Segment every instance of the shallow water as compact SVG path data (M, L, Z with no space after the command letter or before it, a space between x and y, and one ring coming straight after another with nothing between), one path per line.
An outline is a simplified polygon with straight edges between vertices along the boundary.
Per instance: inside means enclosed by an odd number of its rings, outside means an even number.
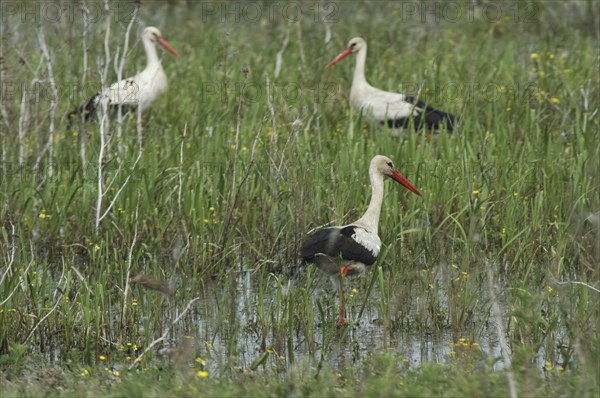
M360 320L357 315L365 297L363 295L353 302L347 297L354 286L364 290L372 275L369 271L361 279L353 278L346 288L346 293L349 327L340 329L333 325L338 301L327 278L318 273L311 281L302 280L303 276L286 281L272 274L268 279L263 300L266 315L276 317L285 317L287 309L278 308L277 287L281 286L282 301L297 288L315 287L311 297L315 318L311 342L305 340L308 333L294 331L290 337L284 332L276 332L273 319L266 319L267 331L260 331L257 306L260 295L255 270L241 271L223 280L207 282L190 310L172 329L165 344L158 344L151 350L159 356L163 349L181 344L184 336L191 336L193 343L191 360L197 356L206 359L206 365L211 374L221 374L223 370L242 371L251 367L253 362L269 347L275 350L270 363L285 368L295 361L303 361L315 364L323 359L337 370L358 365L373 352L392 350L400 354L405 367L418 367L425 363L447 363L454 360L453 353L460 339L466 338L467 343L476 343L478 356L499 369L504 367L501 356L495 325L484 305L474 309L479 312L467 330L420 330L414 320L417 309L411 307L408 318L413 321L390 319L390 325L382 325L379 306L379 291L375 283ZM147 313L140 312L136 327L142 336L147 325L153 329L150 340L159 338L171 322L180 315L188 301L176 299L162 307L163 315L159 316L163 329L146 324L148 312L157 311L156 300L162 296L158 292L135 288L132 292ZM45 347L45 362L61 364L63 354L57 339L52 339L52 344ZM115 331L119 330L121 309L118 303L107 315ZM138 340L139 353L151 342L143 343ZM315 309L320 305L325 311L325 318ZM116 348L123 342L106 342ZM447 297L440 297L440 302L446 307ZM440 271L435 278L446 278L444 272ZM501 308L504 314L508 313L507 308ZM125 362L119 366L129 366Z
M367 358L369 353L386 349L396 351L404 357L403 361L407 367L417 367L426 362L445 363L452 359L453 346L462 336L450 330L417 332L408 327L387 331L380 321L377 303L378 289L374 288L370 299L360 320L355 321L361 302L347 313L351 323L347 330L339 330L331 338L331 328L315 319L314 342L314 350L309 349L304 336L294 334L291 341L294 360L310 360L318 362L322 354L336 369L359 363ZM223 331L218 331L218 299L223 293L223 285L216 283L205 287L202 300L198 302L192 320L201 347L199 351L210 357L213 370L230 366L241 369L249 368L253 360L261 355L264 350L259 335L244 326L256 323L257 287L252 281L251 272L243 272L237 279L235 297L236 314L239 325L234 335L235 345ZM484 326L477 334L478 349L488 358L500 358L501 354L495 330ZM316 290L313 299L313 304L319 300L323 306L332 306L337 299L328 287L328 281L324 278L316 282L323 287ZM269 339L276 339L270 330L265 342L267 348L276 345ZM288 362L289 346L286 342L284 352L276 353L286 358L282 362ZM494 368L504 368L502 361L494 361ZM265 301L272 299L265 296ZM287 342L288 336L284 336Z

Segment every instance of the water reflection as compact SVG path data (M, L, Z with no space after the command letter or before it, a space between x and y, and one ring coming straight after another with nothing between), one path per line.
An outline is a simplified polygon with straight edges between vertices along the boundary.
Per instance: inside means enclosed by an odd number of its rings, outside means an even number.
M385 329L379 319L377 292L375 288L361 319L344 331L337 331L332 338L330 325L323 324L316 313L313 342L306 341L306 335L294 332L291 336L282 336L286 341L275 344L276 336L273 330L267 331L265 339L263 331L257 330L258 318L257 306L259 298L258 287L250 271L240 272L224 290L223 283L215 283L204 286L203 299L198 302L192 320L196 332L202 346L200 351L211 358L210 365L214 373L224 369L241 370L249 368L254 360L269 347L274 347L275 358L283 358L284 363L290 359L319 361L322 354L332 366L340 368L359 363L367 358L369 353L386 349L393 350L403 355L403 362L409 367L417 367L426 362L445 363L453 359L454 345L462 338L461 333L452 330L416 332L409 327L397 328L384 334ZM483 357L496 358L500 356L500 348L493 329L482 327L476 331L464 331L465 335L476 335L477 346ZM328 288L328 280L323 280L323 289L316 288L312 298L315 309L319 303L324 307L333 308L334 297ZM263 298L267 311L276 307L274 295L279 294L274 281L267 289L271 295ZM284 295L294 288L293 283L282 282L283 289L279 293ZM280 309L268 313L274 319L283 314L287 309ZM356 319L358 307L350 311L350 319ZM495 368L502 367L502 361L496 361ZM266 322L274 329L270 319ZM228 313L233 307L234 313Z

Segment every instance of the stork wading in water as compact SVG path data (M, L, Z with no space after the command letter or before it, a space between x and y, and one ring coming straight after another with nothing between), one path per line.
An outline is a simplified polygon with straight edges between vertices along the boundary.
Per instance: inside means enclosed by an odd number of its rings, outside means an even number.
M369 174L372 192L370 203L366 211L360 219L348 225L323 228L313 233L301 246L300 255L304 262L314 263L320 270L329 276L336 290L338 290L340 303L338 324L342 325L346 323L343 291L341 281L342 277L361 274L367 266L375 263L380 251L381 241L378 235L378 227L384 191L384 178L389 177L421 197L419 190L405 177L395 169L391 160L385 156L377 155L371 161L369 168Z
M147 57L147 66L143 71L133 76L114 83L103 91L97 93L89 100L77 109L68 114L68 126L73 125L72 117L80 116L86 121L90 120L103 99L107 99L110 107L115 108L120 105L126 107L140 107L140 112L144 112L156 99L167 91L167 78L157 53L156 44L160 45L177 58L177 53L162 35L159 29L152 27L146 27L142 33L141 38Z
M351 54L356 54L356 62L350 94L350 104L353 110L363 115L369 124L377 126L387 126L396 135L400 134L400 129L408 127L411 119L414 121L415 128L425 127L432 130L438 130L444 124L448 132L452 132L458 120L454 115L433 108L411 96L398 93L387 92L376 88L370 85L365 78L365 67L367 51L367 45L364 39L357 37L350 40L346 49L330 62L327 67L331 67Z

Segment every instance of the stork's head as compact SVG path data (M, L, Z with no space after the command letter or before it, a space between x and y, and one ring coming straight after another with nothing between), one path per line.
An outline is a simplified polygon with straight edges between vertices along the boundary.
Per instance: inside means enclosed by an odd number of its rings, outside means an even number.
M326 67L331 67L352 53L356 53L367 47L365 40L359 37L354 37L356 38L351 39L348 44L346 49L330 62Z
M380 174L391 178L399 183L409 190L418 195L421 196L420 191L405 177L397 170L394 167L392 160L385 156L377 155L371 161L370 165L370 169Z
M166 39L163 38L162 34L158 28L154 27L146 27L142 34L142 39L146 39L153 43L161 45L164 48L169 52L176 57L178 56L177 52L173 49Z
M351 39L348 43L347 47L349 50L350 48L352 53L355 53L366 47L366 41L360 37L356 37Z

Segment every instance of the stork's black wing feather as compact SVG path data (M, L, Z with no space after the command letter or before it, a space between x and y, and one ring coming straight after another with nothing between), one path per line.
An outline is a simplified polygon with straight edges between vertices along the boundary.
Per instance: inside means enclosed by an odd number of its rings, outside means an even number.
M417 129L424 126L431 129L439 129L442 124L445 124L448 132L452 132L459 119L455 116L446 112L438 110L426 104L426 103L411 96L405 96L405 100L413 105L421 111L412 118ZM404 118L388 119L384 123L382 120L382 124L387 124L389 128L404 128L408 127L411 117L402 117Z
M100 101L100 93L96 93L95 95L90 98L87 102L71 112L67 115L68 123L68 128L70 131L74 122L73 117L79 118L83 113L84 121L87 122L93 117L98 106ZM136 107L129 105L121 105L123 112L128 112ZM117 110L119 104L108 104L109 109Z
M354 239L355 231L359 227L351 225L343 228L325 228L318 231L311 235L303 244L300 250L300 254L304 261L313 262L316 255L326 255L332 257L341 257L343 260L360 262L366 265L370 265L375 263L377 257L367 248L359 243Z
M90 98L87 102L71 112L67 115L68 121L68 127L70 131L73 123L72 117L80 117L83 113L84 120L89 121L93 116L95 112L97 103L99 99L100 93L96 93L95 95Z

